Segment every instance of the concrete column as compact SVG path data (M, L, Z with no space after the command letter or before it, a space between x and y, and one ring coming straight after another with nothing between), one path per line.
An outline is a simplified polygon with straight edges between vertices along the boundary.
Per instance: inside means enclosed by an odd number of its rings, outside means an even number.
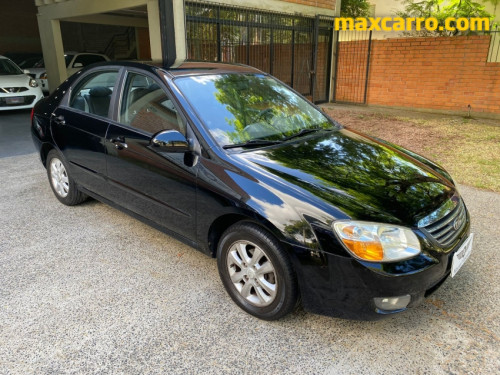
M161 35L160 19L159 12L159 7L158 0L149 0L147 3L148 20L149 34L151 53L151 57L152 61L162 61Z
M64 50L61 33L59 20L50 20L38 14L38 23L41 40L42 49L45 67L46 69L49 88L50 92L52 92L67 78L67 74L64 55Z
M179 63L185 60L187 56L186 45L186 36L185 15L184 0L173 0L174 23L175 33L176 59L175 63Z

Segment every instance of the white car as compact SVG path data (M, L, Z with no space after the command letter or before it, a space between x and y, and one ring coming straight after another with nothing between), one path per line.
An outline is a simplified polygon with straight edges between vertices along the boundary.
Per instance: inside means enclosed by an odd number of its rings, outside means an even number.
M91 64L95 63L108 61L110 60L106 55L93 53L66 52L64 56L67 69L67 73L68 77L80 70L84 67ZM49 89L47 78L46 69L45 70L43 59L33 68L30 68L29 71L31 77L35 78L38 83L41 87L43 92L48 93Z
M25 71L21 70L16 64L9 59L3 56L0 56L0 111L18 109L28 109L33 108L38 101L43 98L43 93L36 80L27 75Z

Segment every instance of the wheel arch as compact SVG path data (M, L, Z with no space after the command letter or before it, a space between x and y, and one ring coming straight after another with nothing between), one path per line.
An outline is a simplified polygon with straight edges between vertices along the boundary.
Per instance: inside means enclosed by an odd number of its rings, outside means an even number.
M47 156L49 152L55 148L52 144L48 143L43 143L42 147L40 149L40 157L43 165L47 168L46 164L47 160Z
M272 223L256 214L252 215L247 213L226 213L216 218L212 223L208 231L208 236L207 241L209 252L212 257L216 257L218 244L224 232L231 226L237 223L248 222L259 226L271 233L277 240L282 241L284 240L284 236Z

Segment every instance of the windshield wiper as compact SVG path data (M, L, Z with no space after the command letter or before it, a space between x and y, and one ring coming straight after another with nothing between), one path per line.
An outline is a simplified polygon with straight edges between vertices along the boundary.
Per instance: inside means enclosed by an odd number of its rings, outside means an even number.
M323 130L329 131L333 129L329 128L305 128L307 129L303 129L296 133L287 137L283 138L282 141L285 141L299 137L315 132Z
M223 149L228 149L244 147L255 147L271 145L278 144L282 142L283 141L277 140L250 140L250 141L234 144L230 144L222 146Z

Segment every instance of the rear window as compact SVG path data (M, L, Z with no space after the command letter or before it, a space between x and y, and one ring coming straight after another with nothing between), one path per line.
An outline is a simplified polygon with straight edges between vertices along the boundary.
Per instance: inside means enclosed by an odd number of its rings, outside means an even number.
M86 66L95 63L102 62L106 61L104 57L99 55L78 55L75 60L73 64L80 63L83 65L81 66Z

